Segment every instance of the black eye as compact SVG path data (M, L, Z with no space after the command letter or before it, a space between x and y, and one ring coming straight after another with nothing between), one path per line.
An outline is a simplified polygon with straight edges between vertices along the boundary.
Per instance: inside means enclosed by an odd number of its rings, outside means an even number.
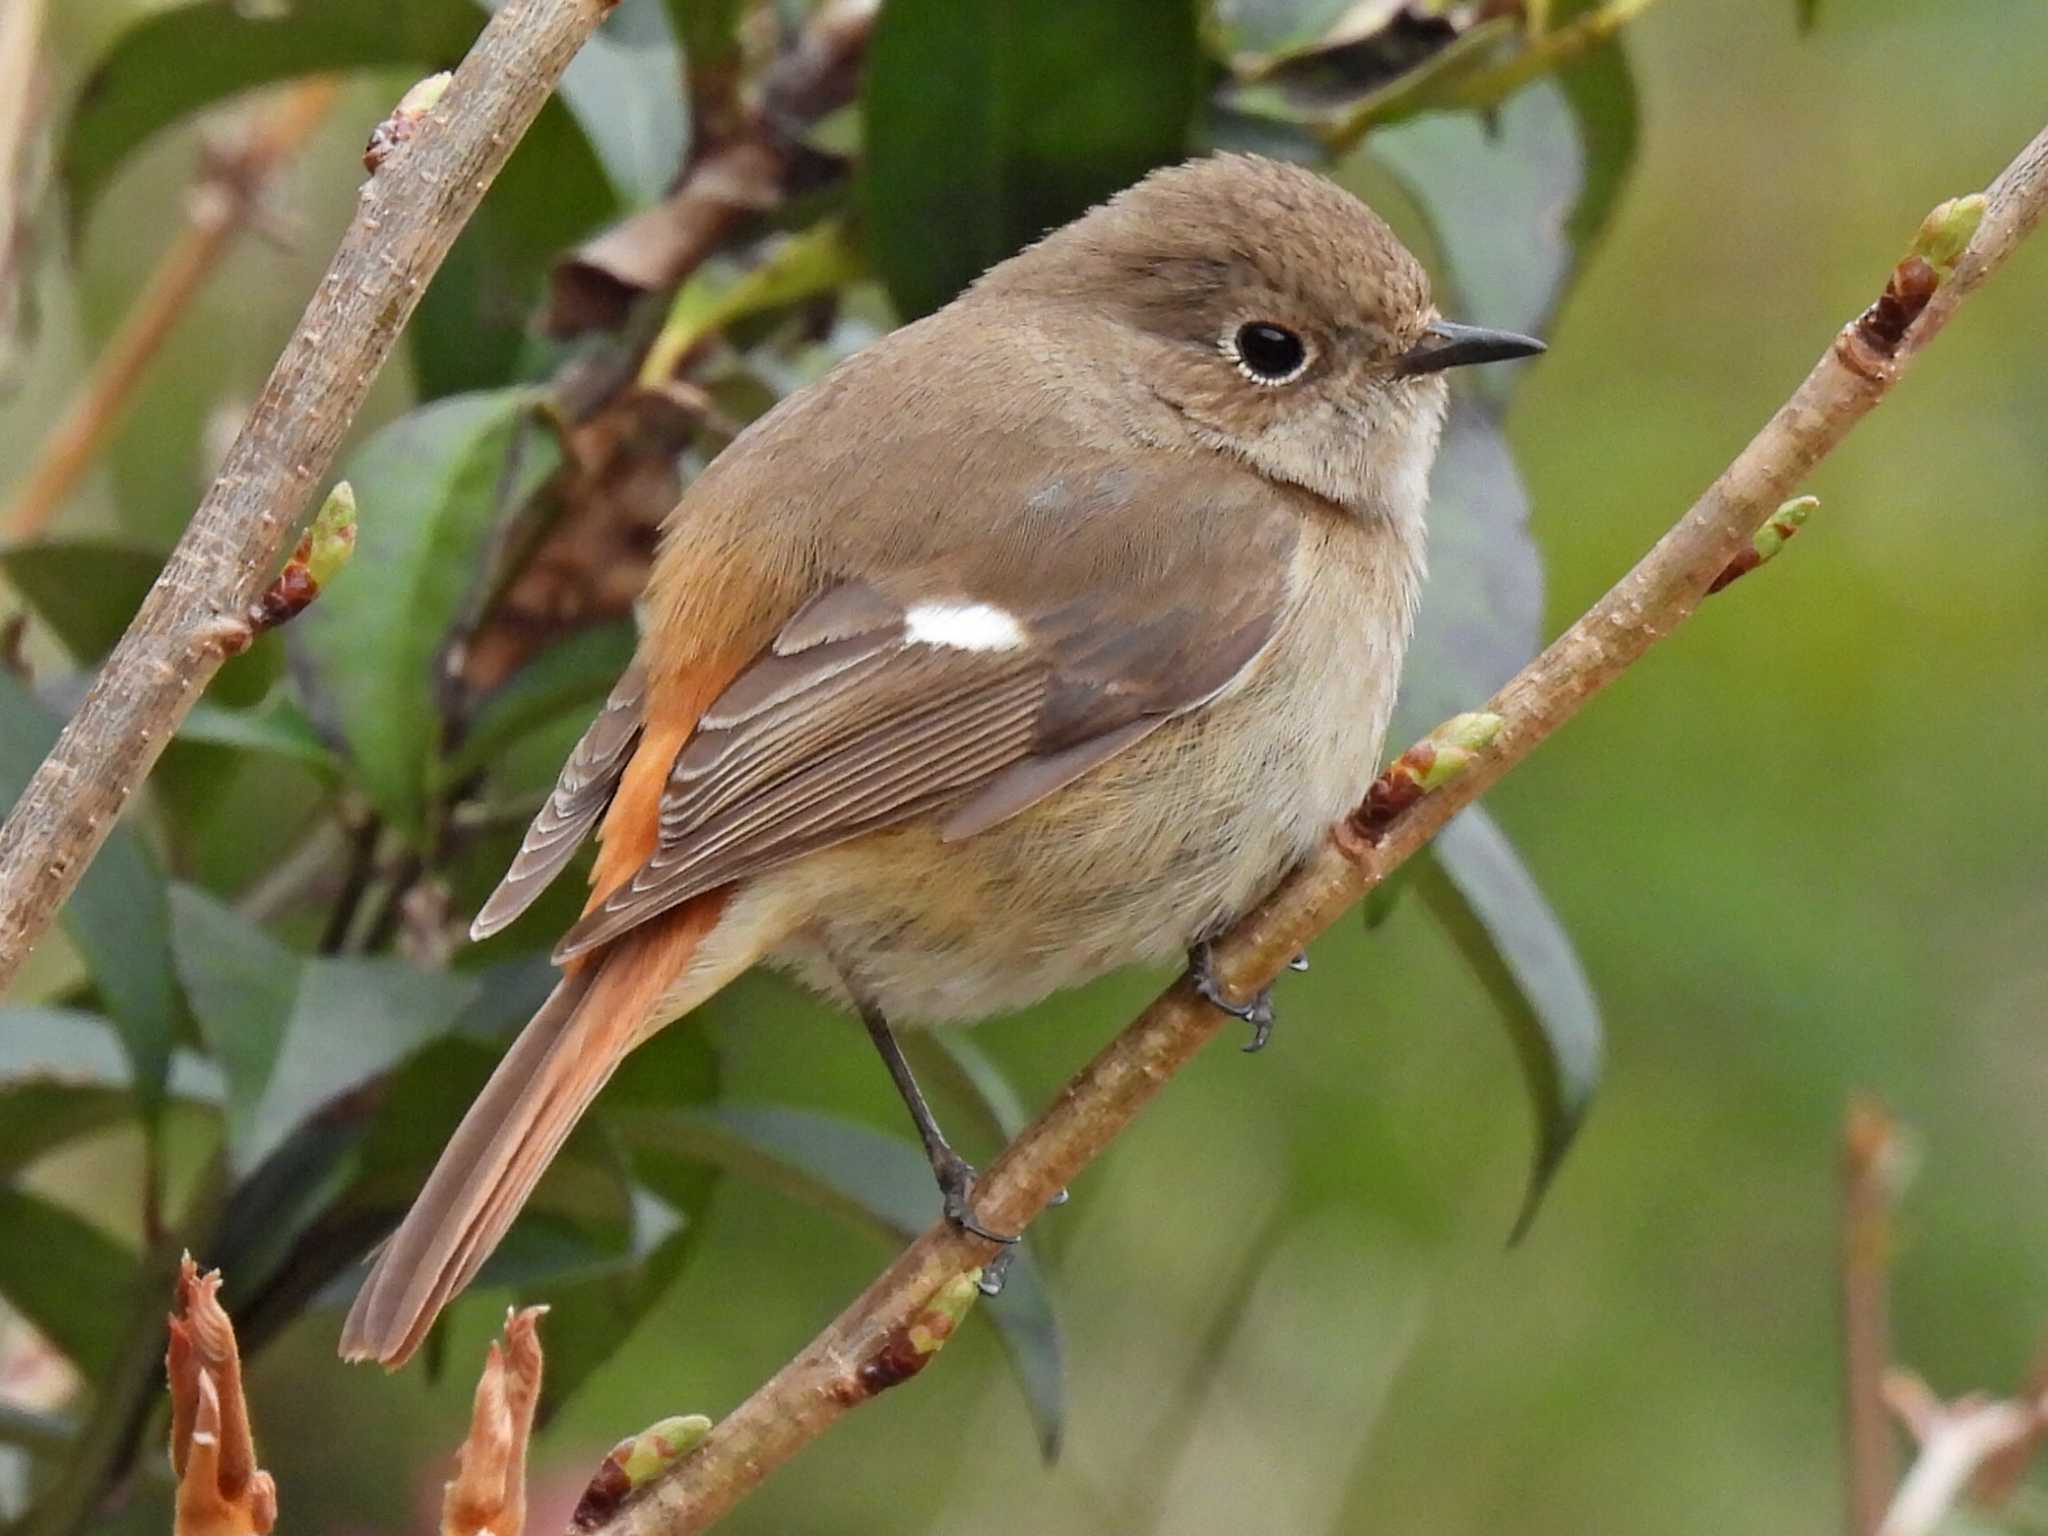
M1241 326L1234 335L1234 349L1242 368L1256 380L1271 383L1285 382L1300 372L1306 357L1305 343L1292 331L1270 322L1256 321Z

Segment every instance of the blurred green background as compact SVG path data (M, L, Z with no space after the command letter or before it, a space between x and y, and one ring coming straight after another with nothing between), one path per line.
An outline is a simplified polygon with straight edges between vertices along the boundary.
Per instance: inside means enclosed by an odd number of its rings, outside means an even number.
M1786 557L1717 600L1488 798L1573 934L1607 1017L1610 1062L1603 1094L1527 1242L1504 1252L1527 1157L1528 1109L1483 991L1415 900L1370 934L1354 919L1318 942L1310 975L1283 981L1275 1045L1258 1058L1211 1051L1032 1233L1065 1328L1069 1402L1064 1458L1049 1471L988 1331L970 1327L929 1373L851 1418L732 1517L734 1532L1331 1532L1711 1533L1839 1525L1834 1165L1846 1097L1876 1092L1915 1130L1922 1163L1904 1206L1896 1278L1898 1354L1945 1392L2013 1386L2047 1325L2048 1049L2048 515L2048 246L2035 243L1986 290L1812 484L1823 508ZM1644 113L1640 152L1615 220L1513 401L1507 429L1531 495L1552 633L1602 593L1745 441L1876 287L1928 205L1985 183L2041 125L2048 13L2038 0L1823 0L1816 30L1799 36L1791 4L1665 0L1626 30ZM724 1410L804 1343L889 1256L889 1246L751 1183L725 1180L692 1265L538 1442L535 1529L550 1529L605 1445L666 1413ZM170 537L203 488L208 422L255 393L350 209L360 142L408 77L363 73L282 193L290 248L245 239L190 313L63 528ZM294 1531L425 1529L502 1291L460 1305L444 1374L383 1378L333 1361L334 1310L303 1316L252 1371L258 1438ZM43 263L38 334L0 411L2 496L176 225L194 138L159 137L120 172L69 268ZM897 1132L899 1111L861 1036L773 979L753 978L706 1010L730 1098L816 1105ZM978 1035L1038 1105L1164 978L1126 975ZM71 1196L134 1158L130 1133L81 1142L35 1170L37 1188ZM200 824L182 853L187 876L232 886L273 855ZM112 0L69 0L50 17L60 70L112 28ZM405 408L409 387L397 366L377 385L365 426ZM24 997L68 984L61 946L41 958ZM164 1489L151 1485L123 1523L161 1530ZM240 795L266 794L262 764L236 767Z

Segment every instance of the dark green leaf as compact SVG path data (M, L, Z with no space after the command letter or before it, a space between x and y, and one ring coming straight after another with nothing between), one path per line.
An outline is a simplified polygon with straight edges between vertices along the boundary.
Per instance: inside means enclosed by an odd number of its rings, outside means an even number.
M1210 0L1212 32L1217 49L1239 69L1259 68L1279 58L1305 51L1325 42L1340 19L1359 9L1355 0ZM1407 0L1381 0L1377 9L1392 15L1404 9Z
M1184 0L892 0L882 9L870 49L865 84L866 148L863 195L871 254L901 314L912 318L942 305L986 268L1159 165L1183 158L1199 93L1200 63L1194 7Z
M81 1010L38 1007L0 1007L0 1175L8 1175L64 1142L134 1118L138 1111L130 1069L117 1031L105 1017ZM214 1106L222 1101L225 1085L211 1062L181 1052L173 1059L167 1085L171 1097Z
M629 203L644 204L658 200L675 177L682 162L686 134L682 97L683 63L663 0L622 0L571 61L560 83L559 93L596 154L613 188Z
M163 555L129 544L97 539L65 539L22 544L0 551L0 568L28 608L51 629L77 662L87 663L104 656L124 632L163 564Z
M498 386L531 373L521 368L529 353L528 323L544 292L548 270L558 254L613 218L621 208L596 154L561 100L549 98L437 273L406 332L420 397L431 400ZM366 526L375 509L365 500Z
M444 770L446 781L453 783L486 766L523 736L571 712L588 719L632 659L638 637L630 619L582 629L543 651L481 703L459 748L450 755Z
M424 398L500 384L512 376L524 342L524 330L554 255L619 212L610 163L638 190L673 172L681 133L673 47L666 44L660 11L639 0L617 17L571 66L562 98L548 100L449 255L410 327L408 341ZM153 133L190 114L254 87L309 74L381 67L409 68L423 75L458 63L481 25L482 9L471 0L364 0L296 7L279 16L236 0L203 0L147 15L120 33L88 81L64 137L61 164L74 218L82 224L120 163ZM594 153L589 128L605 153Z
M0 1245L0 1294L72 1361L89 1381L99 1380L112 1368L138 1267L135 1255L82 1217L17 1187L0 1185L0 1230L8 1236Z
M929 1166L912 1145L862 1125L813 1112L774 1106L723 1106L693 1111L625 1110L613 1121L630 1146L661 1145L748 1177L871 1228L898 1242L914 1239L936 1219L937 1201ZM1055 1456L1063 1428L1063 1395L1060 1339L1042 1275L1028 1246L1016 1252L1003 1293L986 1308L1024 1393L1046 1457Z
M1513 1234L1518 1238L1526 1229L1597 1091L1602 1071L1603 1039L1598 1005L1570 939L1506 835L1482 809L1472 806L1450 821L1432 844L1433 862L1416 879L1427 902L1500 1005L1523 1068L1537 1116L1538 1142L1531 1179Z
M645 1196L636 1203L635 1247L629 1260L548 1288L548 1370L543 1389L543 1414L550 1414L571 1396L589 1375L613 1356L647 1312L664 1295L695 1254L720 1172L650 1138L615 1137L633 1176L660 1201ZM705 1030L684 1026L663 1031L629 1056L595 1107L593 1120L608 1137L613 1115L707 1104L715 1100L721 1083L716 1053Z
M65 930L80 952L119 1031L132 1068L136 1095L147 1111L159 1102L181 1014L170 951L169 918L162 878L138 835L128 825L115 825L61 914ZM59 724L18 680L0 668L0 805L11 806L58 737Z
M482 554L492 529L531 497L560 463L556 438L535 416L531 391L506 390L453 397L415 410L377 433L354 452L345 470L363 510L357 548L350 567L288 633L311 663L319 709L330 706L364 791L386 819L417 845L427 840L429 792L436 781L442 716L440 663L446 640L483 565Z
M1819 0L1795 0L1797 23L1801 33L1810 32L1817 23L1819 8Z
M156 132L191 113L257 86L311 74L386 66L414 67L425 73L458 63L484 19L470 0L366 0L298 6L279 11L234 0L201 0L144 16L119 34L85 84L60 145L60 166L74 220L83 224L113 173L131 152Z
M1472 113L1420 115L1377 130L1370 141L1373 158L1397 176L1430 223L1449 283L1437 297L1445 312L1471 323L1537 334L1545 328L1573 266L1573 252L1557 211L1572 205L1582 183L1579 138L1574 118L1557 86L1544 80L1512 97L1487 121ZM1515 370L1498 370L1489 384L1514 377Z
M1542 567L1527 527L1528 501L1493 409L1480 403L1460 402L1453 409L1431 484L1431 570L1403 678L1389 745L1396 752L1451 715L1481 707L1490 695L1536 652L1542 631Z
M1504 14L1480 15L1468 20L1403 5L1392 9L1383 26L1362 32L1346 27L1334 45L1298 52L1221 89L1218 100L1228 111L1315 127L1333 146L1352 147L1369 126L1456 101L1459 87L1494 62L1503 46L1521 33L1517 20Z
M420 971L401 961L384 959L309 959L292 952L207 894L183 885L173 890L177 963L207 1043L227 1082L229 1159L237 1172L254 1168L315 1110L381 1073L451 1026L477 992L474 977Z
M179 741L233 748L292 760L328 779L339 778L345 766L296 704L280 696L259 709L232 709L202 701L194 705L177 731Z
M1030 1114L998 1064L962 1029L931 1029L907 1033L904 1045L914 1061L921 1082L943 1086L972 1110L995 1146L1005 1145L1029 1122Z
M1565 226L1573 247L1574 274L1583 270L1611 221L1634 161L1640 130L1637 90L1623 43L1617 38L1597 48L1559 76L1558 81L1577 123L1583 168L1580 188Z

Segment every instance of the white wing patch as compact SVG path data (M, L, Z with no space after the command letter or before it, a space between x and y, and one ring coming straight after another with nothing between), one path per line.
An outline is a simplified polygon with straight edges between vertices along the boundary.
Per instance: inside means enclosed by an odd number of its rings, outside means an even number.
M909 642L972 652L998 652L1019 649L1027 643L1023 626L1008 611L988 603L950 603L936 602L914 605L905 613L906 638Z

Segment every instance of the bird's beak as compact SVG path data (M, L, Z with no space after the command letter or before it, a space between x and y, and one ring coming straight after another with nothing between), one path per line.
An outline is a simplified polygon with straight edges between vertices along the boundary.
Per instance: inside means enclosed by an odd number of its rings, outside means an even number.
M1511 332L1455 323L1439 319L1427 325L1421 339L1396 361L1395 373L1405 376L1433 373L1453 367L1526 357L1547 350L1541 340Z

